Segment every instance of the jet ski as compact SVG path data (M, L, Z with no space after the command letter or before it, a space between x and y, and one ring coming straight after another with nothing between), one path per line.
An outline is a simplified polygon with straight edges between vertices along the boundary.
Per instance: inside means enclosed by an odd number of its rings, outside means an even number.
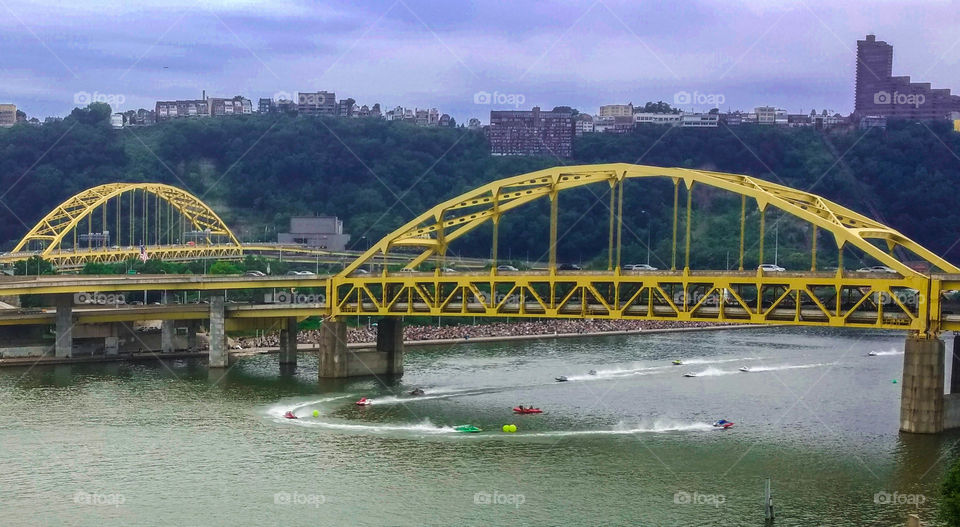
M460 425L453 427L457 432L468 433L477 433L483 430L473 425L466 424L468 425Z
M560 376L555 378L555 380L558 382L567 382L568 380L569 379L565 376Z
M416 396L421 396L425 394L424 390L420 388L416 388L408 393L411 395Z
M739 368L739 371L744 372L749 372L752 370L748 367L744 366L744 367Z
M713 423L713 427L720 429L726 429L731 428L734 424L735 423L722 419L719 420Z
M671 362L673 363L671 364L676 365L681 365L683 364L682 360L678 359Z
M365 397L364 397L354 403L358 406L365 406L372 405L372 400L369 399Z
M684 377L697 377L697 374L693 372L689 372L684 374Z
M540 408L526 407L528 408L520 407L514 407L513 412L520 414L538 414L543 412Z
M284 415L285 418L290 419L298 419L298 417L291 411L287 411Z
M593 376L597 375L597 371L595 370L589 370L588 375L592 375Z

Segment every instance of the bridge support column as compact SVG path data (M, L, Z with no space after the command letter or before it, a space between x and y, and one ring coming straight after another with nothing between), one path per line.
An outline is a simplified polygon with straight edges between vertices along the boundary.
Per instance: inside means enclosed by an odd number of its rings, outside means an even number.
M900 417L900 430L904 432L919 433L938 433L943 430L944 410L945 343L940 338L926 338L912 335L907 337L905 344Z
M960 394L960 336L959 332L954 332L951 360L952 366L951 372L950 387L949 394Z
M55 357L60 358L68 358L72 356L73 338L73 323L72 318L73 296L69 294L60 294L56 296L56 320L55 329L56 333L55 350Z
M377 351L382 352L386 354L386 369L385 373L388 375L403 375L403 353L404 349L403 338L403 325L400 319L391 317L389 318L383 318L378 321L376 343Z
M209 353L208 366L214 368L223 368L228 366L229 360L229 356L225 336L225 320L224 297L220 296L214 296L209 299L210 310Z
M195 319L188 322L187 331L187 347L190 352L197 351L198 347L197 342L197 331L198 323Z
M347 335L346 322L325 320L320 327L320 335L318 363L318 378L343 378L348 376Z
M174 351L174 332L175 320L161 320L161 353L169 353ZM162 291L162 303L165 305L169 303L169 293L166 291Z
M297 343L298 321L296 317L287 317L284 322L285 326L280 331L280 338L279 363L282 365L296 365L297 361L297 351L298 347Z

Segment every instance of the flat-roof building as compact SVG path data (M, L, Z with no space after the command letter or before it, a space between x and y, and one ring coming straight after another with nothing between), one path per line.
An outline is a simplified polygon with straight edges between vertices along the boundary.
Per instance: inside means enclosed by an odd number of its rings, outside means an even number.
M572 157L572 146L575 130L573 114L569 111L541 111L538 106L529 111L518 110L490 111L490 125L487 129L487 136L490 142L492 155L540 155L564 158Z
M17 108L15 104L0 104L0 127L12 127L17 121Z
M343 222L335 216L296 216L290 218L290 232L278 233L278 243L285 244L295 244L334 251L344 251L351 235L343 233Z

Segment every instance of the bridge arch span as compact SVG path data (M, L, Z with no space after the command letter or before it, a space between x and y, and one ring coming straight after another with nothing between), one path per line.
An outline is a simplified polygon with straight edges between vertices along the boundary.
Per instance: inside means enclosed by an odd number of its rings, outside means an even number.
M488 222L493 222L495 232L501 216L525 204L541 199L551 200L551 221L550 266L555 269L557 195L562 191L587 185L605 183L619 193L619 202L616 206L611 198L611 255L620 248L620 235L614 248L613 210L615 206L622 211L623 181L645 178L669 178L677 188L682 183L689 190L695 185L704 185L728 191L754 200L762 212L770 205L832 234L840 247L849 244L905 276L918 276L922 274L893 255L897 247L908 250L942 272L960 274L960 269L894 229L818 195L744 175L690 169L616 163L608 164L557 167L497 180L440 203L384 237L337 275L344 277L379 255L385 255L396 249L413 249L416 253L405 266L412 269L429 258L445 254L450 243ZM886 244L887 252L873 243L878 240ZM496 233L492 253L496 256Z

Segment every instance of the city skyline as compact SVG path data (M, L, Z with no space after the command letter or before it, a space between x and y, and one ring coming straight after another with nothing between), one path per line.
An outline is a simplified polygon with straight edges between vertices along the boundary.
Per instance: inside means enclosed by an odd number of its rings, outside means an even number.
M677 92L695 96L683 109L746 109L769 104L796 113L827 109L845 114L852 112L856 41L871 33L895 46L894 72L944 88L960 89L960 51L949 30L957 15L945 1L899 6L881 2L871 6L842 7L823 2L792 2L772 7L756 1L731 9L709 1L680 6L639 6L610 0L588 4L543 4L532 6L475 5L450 7L441 2L370 2L316 6L292 2L262 7L252 2L146 3L130 6L112 2L98 8L8 1L1 23L10 50L0 71L0 102L12 102L32 117L65 116L74 106L77 92L111 97L116 111L153 107L157 100L196 99L204 89L209 96L259 98L300 91L329 90L369 105L439 108L464 123L473 117L488 121L489 111L567 105L592 114L603 104L664 100L674 105ZM497 96L478 99L474 95L486 92Z

